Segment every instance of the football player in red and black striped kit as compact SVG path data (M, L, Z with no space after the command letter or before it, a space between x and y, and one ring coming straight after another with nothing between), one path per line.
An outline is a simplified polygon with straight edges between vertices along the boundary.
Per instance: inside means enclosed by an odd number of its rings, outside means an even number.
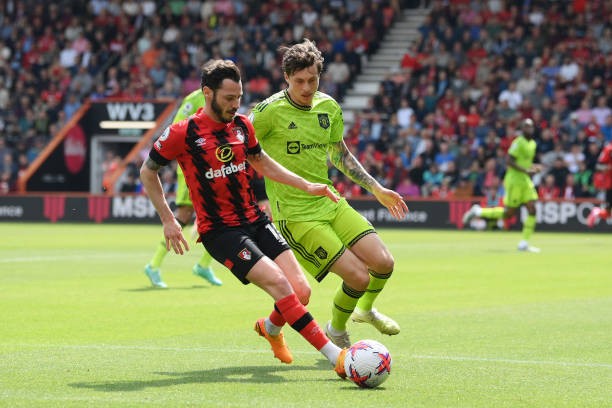
M612 140L604 146L599 155L596 167L597 172L594 178L594 183L595 187L605 191L604 199L599 207L594 207L587 218L587 225L592 228L601 220L605 220L612 217L612 211L610 207L612 206Z
M341 377L345 377L343 364L345 352L329 340L305 307L309 300L311 289L295 257L284 239L257 204L250 182L249 166L264 176L315 195L326 196L336 202L339 198L324 184L308 182L280 165L261 149L252 125L246 116L237 113L242 95L242 85L239 69L230 60L213 60L202 67L201 88L206 100L206 105L187 119L170 125L156 141L141 169L141 180L160 217L168 250L181 254L190 249L179 224L165 199L158 174L160 168L175 159L182 168L197 217L197 227L201 242L215 259L226 266L244 284L252 283L261 288L274 299L274 308L269 317L260 319L255 323L255 331L269 341L275 356L285 363L292 363L292 356L285 343L281 328L286 322L327 358Z

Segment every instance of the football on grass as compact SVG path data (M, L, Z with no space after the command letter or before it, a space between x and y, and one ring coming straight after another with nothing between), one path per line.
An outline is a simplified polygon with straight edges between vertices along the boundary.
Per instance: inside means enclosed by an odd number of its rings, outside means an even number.
M347 351L344 363L347 378L360 387L365 388L373 388L378 386L384 382L389 376L391 371L392 361L389 351L384 345L377 341L368 339L359 341L352 345Z

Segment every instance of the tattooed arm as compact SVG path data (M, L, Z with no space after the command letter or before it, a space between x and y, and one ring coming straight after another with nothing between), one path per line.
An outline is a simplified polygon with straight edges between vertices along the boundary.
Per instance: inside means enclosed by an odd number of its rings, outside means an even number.
M159 169L163 167L149 157L145 161L140 170L140 178L147 194L158 213L163 226L164 235L166 240L166 246L167 250L173 249L175 253L183 254L185 250L189 250L189 246L182 233L182 228L176 219L167 202L164 195L162 186L158 174Z
M394 218L402 220L408 212L408 208L403 199L397 192L388 189L384 187L369 174L350 151L343 140L330 145L329 152L331 163L346 175L354 182L373 194L381 204L387 208Z
M375 194L375 189L381 189L382 187L364 168L358 161L355 156L351 153L343 140L341 141L330 145L329 153L332 164L350 178L354 182L373 194Z

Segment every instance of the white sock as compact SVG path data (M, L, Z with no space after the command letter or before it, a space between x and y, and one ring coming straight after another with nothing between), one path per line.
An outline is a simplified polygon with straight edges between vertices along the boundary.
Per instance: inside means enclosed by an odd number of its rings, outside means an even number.
M270 335L275 336L279 335L281 331L282 327L277 326L272 323L268 316L265 320L265 326L266 330Z
M334 367L341 351L341 349L330 341L327 344L322 347L320 351L330 362Z

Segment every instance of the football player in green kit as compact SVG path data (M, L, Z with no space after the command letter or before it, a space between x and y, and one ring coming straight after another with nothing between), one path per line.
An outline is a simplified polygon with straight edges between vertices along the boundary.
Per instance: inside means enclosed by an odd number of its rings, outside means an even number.
M371 224L342 198L338 203L303 194L300 190L266 179L266 189L274 221L294 252L304 269L320 282L330 271L341 277L342 281L334 296L331 321L326 325L326 334L338 346L347 348L351 344L347 330L347 322L349 318L356 322L368 322L384 334L393 335L399 333L400 327L394 320L376 310L372 305L392 274L395 260ZM333 189L333 185L328 176L328 160L352 180L374 195L381 204L397 219L404 219L409 209L399 194L382 186L370 175L350 152L343 140L344 128L341 106L331 97L317 90L323 66L323 57L312 41L306 40L290 47L283 47L282 69L288 88L273 95L254 107L250 116L262 147L276 161L311 182L324 183Z
M534 123L532 119L525 119L522 123L522 132L513 141L508 151L507 160L507 168L504 180L505 195L504 200L504 207L481 208L479 205L475 205L463 215L463 224L467 226L474 217L478 217L490 220L505 219L513 217L521 206L525 204L528 214L523 223L522 238L518 245L518 250L538 253L540 249L529 245L528 241L535 230L536 220L536 203L538 199L538 195L530 176L540 171L540 166L533 163L536 151L536 143L534 139Z
M194 209L184 177L181 167L177 165L177 181L176 198L175 202L176 206L176 217L183 228L191 223L194 213ZM145 267L144 271L153 286L159 288L167 288L167 284L161 278L160 266L168 252L164 238L160 242L151 260ZM205 104L205 99L201 89L197 89L185 97L173 119L173 124L189 117ZM206 250L202 256L192 269L193 274L199 276L215 286L221 286L223 282L216 277L211 267L212 257Z

